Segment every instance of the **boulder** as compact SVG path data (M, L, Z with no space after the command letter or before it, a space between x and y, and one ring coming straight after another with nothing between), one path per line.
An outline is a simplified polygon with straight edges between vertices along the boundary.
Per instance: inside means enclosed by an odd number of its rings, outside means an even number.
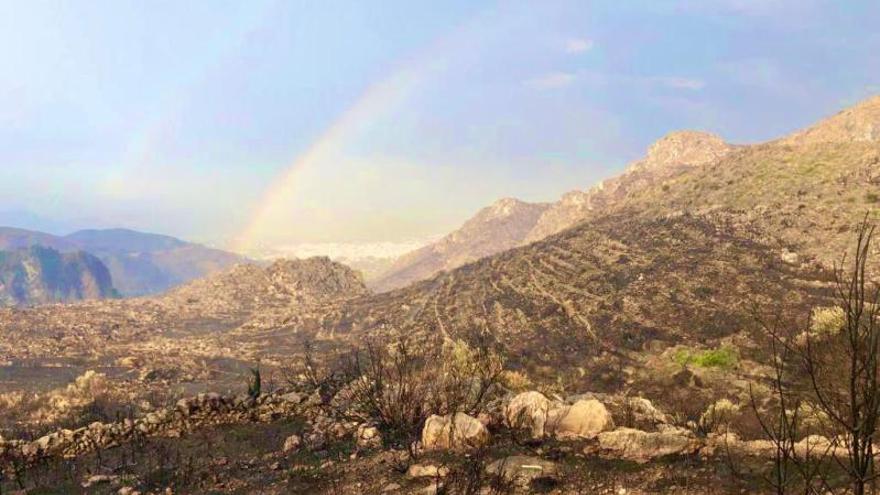
M505 421L509 427L517 429L528 429L533 439L539 439L544 437L545 433L545 426L551 403L543 394L535 391L530 391L521 393L512 399L505 409Z
M422 432L422 446L427 450L455 450L479 447L489 442L489 433L485 426L478 420L464 413L459 412L452 415L441 416L433 415L428 418Z
M614 431L604 432L598 435L599 446L604 454L617 458L643 463L659 457L670 455L683 455L693 453L700 449L700 444L689 431L681 429L677 430L669 429L659 432L649 432L628 428L620 428Z
M551 410L548 414L545 429L559 439L595 438L600 433L612 430L614 426L612 415L602 403L594 399L588 400L579 400L572 405L559 407Z

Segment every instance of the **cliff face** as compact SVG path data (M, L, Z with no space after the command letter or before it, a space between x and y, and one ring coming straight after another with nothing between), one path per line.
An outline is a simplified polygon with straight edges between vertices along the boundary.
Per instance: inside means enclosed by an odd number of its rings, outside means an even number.
M9 251L0 251L0 305L13 306L33 305L113 297L116 295L108 268L97 258L84 252L61 253L51 248L34 246L29 248Z

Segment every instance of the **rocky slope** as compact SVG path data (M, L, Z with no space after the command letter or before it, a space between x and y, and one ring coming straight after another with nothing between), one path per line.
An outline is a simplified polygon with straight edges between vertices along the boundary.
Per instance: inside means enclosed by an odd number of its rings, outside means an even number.
M511 198L504 198L481 210L460 228L438 241L399 258L381 277L370 283L371 287L382 292L404 286L412 282L428 278L440 271L452 269L478 259L519 245L549 205L528 203Z
M37 246L33 246L29 248L10 251L0 251L0 305L12 305L21 306L113 297L116 293L113 287L110 273L100 260L85 252L61 253L53 249Z

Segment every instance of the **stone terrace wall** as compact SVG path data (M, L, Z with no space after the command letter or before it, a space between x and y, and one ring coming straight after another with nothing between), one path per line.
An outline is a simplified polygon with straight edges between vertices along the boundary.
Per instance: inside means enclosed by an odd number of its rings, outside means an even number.
M154 436L177 437L198 428L214 425L249 422L267 422L295 416L311 405L315 400L294 392L278 392L253 398L246 395L231 397L214 393L200 394L196 397L180 400L175 407L153 412L135 420L129 419L112 423L97 422L74 430L63 429L44 436L34 441L13 440L5 441L0 437L0 470L12 465L29 465L50 457L71 458L100 449L115 447L134 439Z

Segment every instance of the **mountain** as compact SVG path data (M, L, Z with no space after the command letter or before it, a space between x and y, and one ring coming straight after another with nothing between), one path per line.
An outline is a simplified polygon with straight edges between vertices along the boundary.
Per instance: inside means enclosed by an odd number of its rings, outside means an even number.
M187 242L168 236L144 233L125 229L83 230L64 236L57 236L46 233L6 227L0 227L0 249L19 249L37 245L52 248L62 252L85 251L98 257L110 271L116 288L123 296L138 296L159 293L194 279L221 271L246 260L239 255Z
M741 222L748 222L790 244L798 251L817 258L828 266L838 262L851 241L853 226L867 214L872 220L880 219L880 132L880 98L875 97L792 135L766 143L737 147L717 158L666 177L659 177L605 203L602 208L588 211L573 223L624 209L646 217L686 212L697 214L725 211Z
M412 282L427 278L443 270L449 270L478 259L519 245L549 205L541 203L536 204L524 202L513 198L504 198L481 210L457 230L436 242L416 250L397 259L385 273L369 284L374 290L385 291L404 286Z
M589 191L572 191L563 196L561 200L552 204L531 204L510 198L503 199L482 210L460 229L436 243L415 251L398 259L387 272L369 285L373 288L382 291L402 287L412 282L425 279L442 270L452 269L480 258L523 244L539 240L570 227L586 217L591 211L603 208L632 192L655 182L673 177L691 168L706 165L735 149L713 134L694 131L680 131L669 134L651 146L645 158L630 165L622 175L599 184Z
M13 305L17 306L75 301L87 299L102 299L115 296L110 273L99 259L83 251L62 253L54 249L35 245L28 248L8 251L0 251L0 305L5 306Z
M736 211L743 220L753 222L829 265L837 262L849 239L850 227L865 213L880 219L880 96L875 96L805 129L779 139L755 145L730 145L717 135L693 130L672 132L650 146L644 158L629 165L622 174L604 181L588 190L567 192L557 203L541 206L540 217L519 225L534 224L516 243L514 235L498 243L492 235L450 235L468 240L455 243L454 256L447 255L442 245L446 240L400 258L392 270L374 284L378 290L387 290L430 277L434 273L519 245L538 241L589 219L624 210L646 217L687 212L700 214L719 210Z

